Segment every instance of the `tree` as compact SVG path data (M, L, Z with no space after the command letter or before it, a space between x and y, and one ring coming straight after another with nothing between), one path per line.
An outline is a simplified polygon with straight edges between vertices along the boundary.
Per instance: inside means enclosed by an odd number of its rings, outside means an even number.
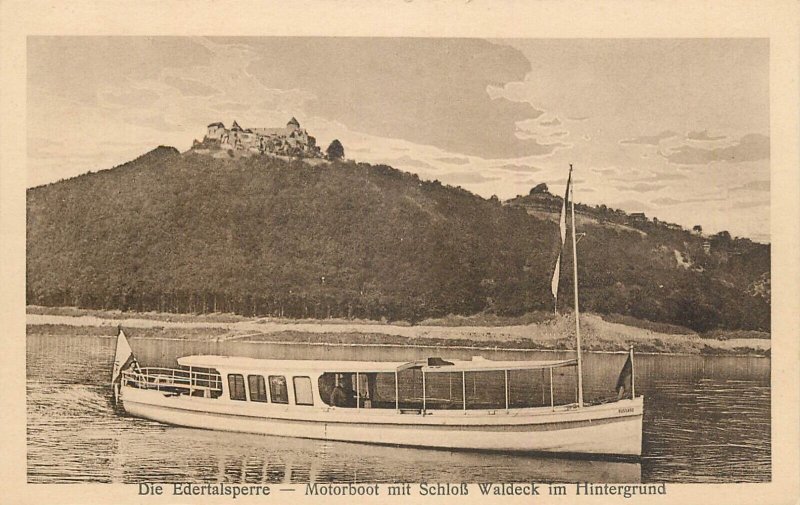
M541 183L531 189L529 193L529 195L531 195L539 193L548 193L548 187L546 183Z
M341 143L338 139L334 139L327 148L326 152L328 159L333 160L339 160L344 158L344 149Z
M696 225L692 228L693 232L697 233L698 234L702 234L703 229L701 225L697 224L699 225Z
M727 230L723 230L718 233L711 238L722 242L729 242L733 239L732 238L730 234Z

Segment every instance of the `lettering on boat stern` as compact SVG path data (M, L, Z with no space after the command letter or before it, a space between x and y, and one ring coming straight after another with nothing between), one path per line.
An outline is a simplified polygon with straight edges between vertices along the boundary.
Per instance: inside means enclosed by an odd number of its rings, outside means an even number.
M633 407L625 407L627 408L622 408L618 409L618 413L620 414L631 413L635 412Z

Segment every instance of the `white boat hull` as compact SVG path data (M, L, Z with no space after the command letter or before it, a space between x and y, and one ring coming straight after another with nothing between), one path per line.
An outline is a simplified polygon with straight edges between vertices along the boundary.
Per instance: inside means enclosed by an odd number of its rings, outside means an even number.
M169 396L160 391L125 386L121 395L124 408L131 415L173 425L205 429L327 440L447 449L537 452L607 456L637 457L641 456L643 397L581 408L569 407L518 409L487 411L431 410L424 415L400 413L392 409L304 407L181 396Z

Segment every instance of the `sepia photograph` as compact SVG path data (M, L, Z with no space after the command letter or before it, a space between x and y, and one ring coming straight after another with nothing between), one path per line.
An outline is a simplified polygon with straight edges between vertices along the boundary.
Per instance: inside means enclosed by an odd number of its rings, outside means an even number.
M5 128L18 138L23 169L16 173L18 231L7 231L19 250L19 352L18 455L22 486L49 492L105 485L124 500L254 500L398 499L421 500L559 498L668 499L675 485L771 486L782 480L783 454L798 447L776 442L798 408L786 394L786 356L797 349L793 291L798 272L777 259L796 246L796 223L775 203L797 178L775 120L786 116L775 81L777 45L767 34L688 36L563 36L519 32L337 33L299 26L296 34L270 29L196 33L32 31L18 37L23 131Z
M31 482L130 482L157 477L204 482L368 482L577 480L623 482L757 482L770 481L770 176L768 44L766 40L517 40L358 38L29 37L28 47L28 140L27 243L28 474ZM53 468L53 456L69 454L71 459ZM484 451L504 456L488 466Z

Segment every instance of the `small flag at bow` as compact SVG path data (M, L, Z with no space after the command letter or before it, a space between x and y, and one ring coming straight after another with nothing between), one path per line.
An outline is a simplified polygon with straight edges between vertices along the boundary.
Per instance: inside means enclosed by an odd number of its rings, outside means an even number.
M626 393L632 393L632 371L633 367L631 354L629 353L626 361L619 375L616 385L617 399L621 399L626 396Z
M115 402L118 400L119 388L118 382L120 381L122 371L132 365L135 369L139 369L138 363L129 344L126 336L121 327L119 327L116 348L115 357L113 365L111 383L114 390Z

